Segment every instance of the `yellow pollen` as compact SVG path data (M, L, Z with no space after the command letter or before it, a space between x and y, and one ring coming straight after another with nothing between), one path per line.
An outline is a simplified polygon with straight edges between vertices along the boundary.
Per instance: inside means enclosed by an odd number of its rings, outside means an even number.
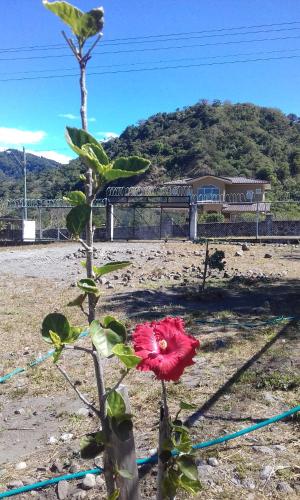
M164 340L161 340L158 342L160 349L165 350L167 348L167 344L166 340L162 339Z

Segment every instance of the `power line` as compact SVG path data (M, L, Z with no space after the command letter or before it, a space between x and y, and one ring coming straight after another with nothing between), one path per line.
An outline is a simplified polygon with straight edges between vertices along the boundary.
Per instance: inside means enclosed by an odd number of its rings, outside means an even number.
M131 73L155 71L159 70L176 69L196 68L197 67L210 66L232 64L238 64L242 63L255 62L277 60L286 60L290 59L299 58L300 56L296 55L289 56L275 57L250 59L231 61L226 61L206 63L193 64L172 66L163 66L159 67L145 68L125 70L107 71L101 72L90 72L88 76L104 75L108 75L126 73ZM77 77L79 74L66 74L62 75L53 75L32 77L28 77L7 79L0 79L0 82L21 81L32 80L47 79L51 79L73 77Z
M248 52L225 54L221 54L212 56L192 57L187 57L172 59L165 59L153 61L141 61L121 63L116 64L91 66L91 69L95 69L112 68L134 66L144 64L159 64L172 62L191 61L196 60L217 59L219 58L249 56L255 55L270 54L289 52L295 52L300 50L300 46L299 48L289 49L283 49L267 51L262 51ZM48 68L50 69L34 70L30 70L0 73L0 77L2 75L29 74L40 73L56 72L60 70L57 68ZM64 71L73 71L77 68L71 67L73 68L60 68Z
M279 26L289 26L297 24L300 24L300 21L294 21L290 22L286 22L266 24L243 26L224 28L216 28L208 30L182 32L142 36L122 38L115 38L102 41L102 44L108 45L114 42L118 42L133 41L152 40L161 38L178 36L193 35L207 33L215 33L227 31L232 31L244 29L265 28ZM0 53L7 52L34 50L46 50L51 49L66 48L65 44L50 44L45 45L36 45L16 47L6 48L0 50ZM230 33L224 33L224 36L230 35ZM283 28L282 31L288 30L288 28ZM236 32L231 35L236 35ZM218 35L210 35L213 36L220 36ZM296 27L291 29L297 29ZM279 30L273 30L276 31L281 31Z
M258 39L242 40L222 42L217 42L201 44L197 44L181 45L165 47L157 47L137 49L132 49L112 51L100 52L95 52L94 55L106 55L117 54L130 53L145 52L154 51L169 50L187 48L218 46L246 43L254 43L268 41L272 41L294 39L299 39L300 35L295 36L278 37L268 38L262 38ZM53 58L75 57L71 54L62 54L60 55L36 56L24 57L10 58L0 59L0 61L6 62L10 61L25 60L46 59Z

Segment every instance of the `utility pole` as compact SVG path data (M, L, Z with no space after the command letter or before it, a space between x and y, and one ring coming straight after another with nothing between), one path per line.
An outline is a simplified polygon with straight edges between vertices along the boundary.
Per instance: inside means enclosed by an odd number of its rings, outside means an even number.
M27 161L25 147L23 147L23 164L24 182L24 220L27 220Z

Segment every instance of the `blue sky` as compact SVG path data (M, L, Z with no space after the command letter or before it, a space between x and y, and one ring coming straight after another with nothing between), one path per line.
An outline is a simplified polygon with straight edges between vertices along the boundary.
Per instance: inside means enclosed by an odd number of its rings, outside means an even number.
M286 112L300 114L300 4L299 0L104 0L105 17L104 36L89 64L88 75L90 131L101 140L112 134L120 134L125 127L158 112L169 111L192 104L203 98L247 102L279 108ZM73 156L64 140L64 125L80 126L78 77L62 75L77 75L77 65L64 42L60 32L63 27L62 22L42 6L41 0L1 0L0 56L0 148L26 148L44 155L60 158L54 155ZM97 6L97 0L79 0L72 2L84 11ZM231 62L271 58L267 61ZM171 69L162 69L167 66L190 66ZM57 74L60 78L49 78ZM136 40L127 40L133 36Z

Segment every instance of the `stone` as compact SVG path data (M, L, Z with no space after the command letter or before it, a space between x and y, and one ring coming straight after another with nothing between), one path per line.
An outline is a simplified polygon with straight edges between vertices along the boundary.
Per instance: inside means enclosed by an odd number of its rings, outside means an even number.
M87 494L87 492L83 490L78 490L72 493L72 500L81 500L85 498L86 498Z
M24 408L18 408L20 409L16 409L14 412L14 414L19 415L25 415L26 412Z
M287 450L287 448L283 445L276 444L278 445L274 445L274 448L275 450L283 452Z
M216 457L209 457L207 461L209 465L213 467L217 467L219 464L219 462Z
M105 481L103 477L101 475L97 475L99 476L96 476L96 485L99 487L101 487L105 485Z
M245 244L242 244L242 250L245 251L249 251L250 249L249 245L247 243L243 243Z
M15 470L19 471L23 470L27 468L27 466L26 462L20 462L16 464L15 469Z
M201 465L197 467L198 473L199 478L200 482L204 482L202 483L208 485L212 485L214 484L213 477L214 468L212 466L208 465Z
M58 442L57 438L53 437L55 436L50 436L48 440L48 444L56 444Z
M89 415L89 409L85 407L81 407L83 408L79 408L76 412L77 415L83 417L88 417Z
M280 481L277 486L277 490L281 492L290 494L294 493L294 491L292 487L286 482L284 481Z
M240 257L243 256L243 251L236 251L235 255L236 257Z
M269 465L265 465L267 466L264 466L260 473L260 477L262 480L266 480L274 473L274 469L273 466Z
M70 441L73 437L73 434L71 433L65 433L61 435L60 438L61 441L66 442Z
M7 488L10 489L20 488L20 487L24 486L24 483L20 480L14 480L16 481L12 481L7 484Z
M64 480L61 480L57 485L57 495L59 500L64 500L68 498L70 490L69 487L68 481Z
M50 466L50 470L53 472L57 472L62 473L64 469L63 464L58 460L57 460Z
M272 255L270 253L266 253L264 256L264 258L268 258L268 259L272 258Z
M255 490L256 487L254 481L252 479L248 478L247 478L242 481L242 486L246 489L251 490Z
M265 446L256 446L256 445L251 448L256 452L257 452L261 454L267 454L272 455L273 453L273 452L272 448Z
M94 475L92 474L87 474L83 480L82 483L82 488L86 490L93 489L96 485L96 479Z

